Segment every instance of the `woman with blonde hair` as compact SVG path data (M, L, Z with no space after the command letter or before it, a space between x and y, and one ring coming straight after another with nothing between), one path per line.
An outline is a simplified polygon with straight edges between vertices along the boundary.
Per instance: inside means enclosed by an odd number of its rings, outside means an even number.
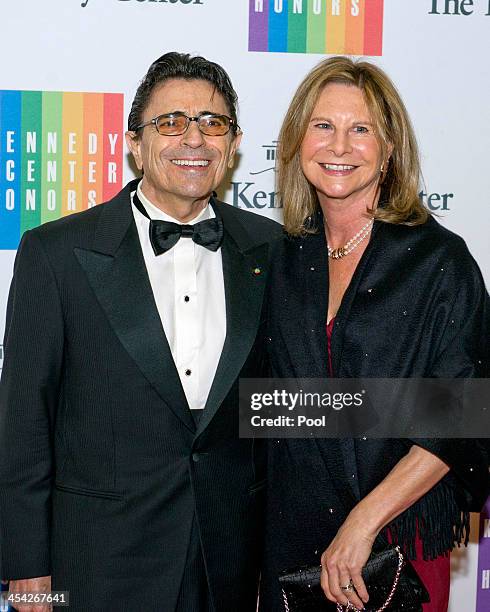
M441 226L419 200L420 167L416 141L405 106L388 76L374 64L334 56L317 65L300 84L289 107L279 137L277 174L286 232L270 271L268 343L272 377L282 378L436 378L483 377L488 371L489 299L481 274L462 239ZM468 536L470 511L480 511L489 492L487 442L477 440L421 439L282 439L269 443L269 483L265 565L262 576L261 609L265 612L284 611L278 575L298 566L321 564L321 585L325 594L324 610L335 609L335 603L360 609L368 603L369 594L361 574L379 534L402 548L427 588L432 603L423 605L424 612L447 611L449 590L449 551ZM354 502L346 509L344 492L348 490Z

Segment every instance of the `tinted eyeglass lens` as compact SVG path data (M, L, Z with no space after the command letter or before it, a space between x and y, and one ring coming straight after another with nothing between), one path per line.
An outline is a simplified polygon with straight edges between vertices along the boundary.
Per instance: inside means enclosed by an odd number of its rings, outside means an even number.
M162 135L177 135L182 134L186 130L187 124L187 118L183 115L163 115L157 118L156 125L157 131Z
M223 115L204 115L199 118L198 122L200 130L205 134L213 136L214 135L224 135L229 131L230 127L230 122L229 118Z
M187 129L189 121L185 115L175 114L169 114L158 117L155 123L157 131L162 135L166 135L170 136L183 134ZM197 120L198 126L203 134L213 136L225 135L230 130L230 121L228 117L224 115L202 115Z

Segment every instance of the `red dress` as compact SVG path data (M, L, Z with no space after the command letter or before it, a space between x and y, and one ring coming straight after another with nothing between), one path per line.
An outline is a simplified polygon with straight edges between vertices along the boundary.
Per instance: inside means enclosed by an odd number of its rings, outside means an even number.
M423 605L423 612L447 612L449 600L450 582L450 553L445 556L440 556L434 560L428 561L423 559L422 550L422 541L417 537L415 544L417 558L411 562L413 566L429 593L431 602ZM326 325L328 352L328 367L330 376L333 376L331 345L331 341L335 317Z

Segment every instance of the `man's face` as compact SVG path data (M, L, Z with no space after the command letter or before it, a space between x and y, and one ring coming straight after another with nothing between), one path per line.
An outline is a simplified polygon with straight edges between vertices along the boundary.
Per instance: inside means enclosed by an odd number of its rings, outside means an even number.
M199 208L206 203L211 194L223 180L227 167L232 167L235 153L242 135L236 136L232 130L223 136L206 136L198 130L197 122L192 121L184 134L177 136L164 136L159 134L154 125L145 126L135 135L132 131L126 134L127 143L133 155L138 168L144 172L142 185L143 193L156 205L170 211L189 211L189 207ZM202 80L171 79L165 82L154 90L142 118L142 124L160 115L180 111L189 116L196 116L204 112L218 114L231 115L224 99L209 82ZM194 165L186 165L186 162L194 162Z

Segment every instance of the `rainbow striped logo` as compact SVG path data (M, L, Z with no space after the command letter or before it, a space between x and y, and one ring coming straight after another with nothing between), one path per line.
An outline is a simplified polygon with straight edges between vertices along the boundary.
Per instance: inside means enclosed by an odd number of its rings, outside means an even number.
M355 55L382 56L383 14L383 0L249 0L249 51L343 54Z
M16 249L24 231L44 223L91 207L112 197L120 190L122 183L123 127L123 94L22 91L0 91L0 249Z

